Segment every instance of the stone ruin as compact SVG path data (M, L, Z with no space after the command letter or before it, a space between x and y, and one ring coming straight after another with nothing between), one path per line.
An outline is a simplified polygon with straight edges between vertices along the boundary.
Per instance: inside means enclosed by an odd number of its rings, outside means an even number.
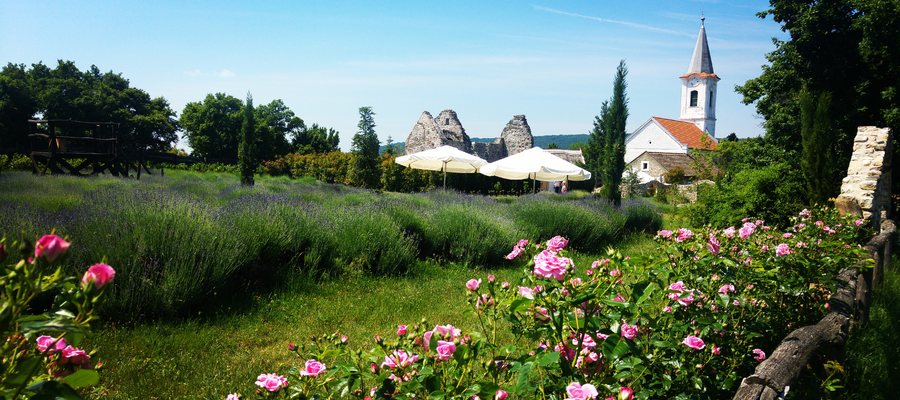
M407 154L414 153L447 145L452 146L465 152L474 154L490 162L495 161L528 149L534 146L534 140L530 128L524 115L515 115L504 128L500 137L491 143L473 142L469 138L453 110L444 110L435 118L427 111L423 112L407 139L405 144Z
M881 128L870 126L859 127L854 142L853 151L849 165L847 175L843 180L841 188L841 193L835 201L835 205L841 213L849 213L870 218L874 228L878 231L882 220L890 218L889 212L891 201L891 158L892 150L891 146L892 132L889 128Z

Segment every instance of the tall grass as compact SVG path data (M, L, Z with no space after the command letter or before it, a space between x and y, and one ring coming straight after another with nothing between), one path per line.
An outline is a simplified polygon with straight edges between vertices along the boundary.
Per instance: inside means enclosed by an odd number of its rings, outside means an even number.
M137 320L173 315L192 315L222 301L232 301L244 294L265 293L282 284L300 280L322 281L345 276L395 276L416 273L417 260L430 259L459 263L472 268L502 265L504 256L518 239L544 240L557 234L568 238L576 249L597 251L622 239L625 232L639 230L654 232L661 226L661 216L655 207L641 203L627 203L619 208L594 197L573 198L565 201L548 200L546 196L532 195L500 202L492 198L441 190L417 194L380 193L312 181L262 177L255 187L240 186L235 175L172 171L165 176L146 176L141 181L104 177L81 178L8 173L0 175L0 230L8 236L34 238L54 230L74 243L68 267L73 272L104 258L117 269L117 282L105 309L106 319Z

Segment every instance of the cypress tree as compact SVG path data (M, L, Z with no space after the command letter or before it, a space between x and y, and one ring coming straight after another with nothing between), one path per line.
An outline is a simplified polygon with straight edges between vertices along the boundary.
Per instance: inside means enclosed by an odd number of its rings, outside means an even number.
M836 186L835 182L839 182L839 175L830 161L835 159L834 145L836 138L831 109L831 94L827 92L817 92L804 88L800 93L799 100L801 112L801 134L802 146L801 167L807 186L807 191L810 204L825 204L831 195L836 194Z
M617 68L612 97L609 101L602 104L600 116L595 117L594 128L592 132L589 145L592 149L590 156L595 157L593 162L603 182L601 196L607 198L617 206L621 204L621 191L620 187L625 166L624 157L625 149L626 127L628 113L626 92L627 84L625 80L628 72L623 59ZM593 149L596 145L597 149Z
M238 158L242 185L254 186L255 157L256 125L254 119L254 113L252 96L248 91L246 105L244 106L243 115L242 133L238 151Z

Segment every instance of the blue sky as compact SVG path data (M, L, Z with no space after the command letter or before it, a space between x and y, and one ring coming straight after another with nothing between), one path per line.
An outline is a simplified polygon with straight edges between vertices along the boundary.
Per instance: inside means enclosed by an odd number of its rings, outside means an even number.
M610 98L616 65L624 58L628 68L629 132L653 116L678 119L681 89L679 77L686 72L699 31L701 12L705 13L707 34L715 71L720 78L717 105L717 135L757 136L764 133L754 107L742 105L733 87L759 75L767 53L775 49L771 37L786 38L774 21L756 18L755 13L767 9L768 1L697 0L693 1L524 1L418 2L277 1L243 2L205 1L17 1L0 3L0 62L55 65L57 59L71 60L82 70L96 64L103 71L115 71L154 97L164 96L179 115L188 102L200 101L209 93L223 92L242 99L250 90L257 105L280 99L308 124L315 123L340 130L342 150L349 150L361 106L373 106L377 133L382 141L404 142L423 111L455 110L470 137L497 137L513 115L525 114L534 135L587 134L603 100Z

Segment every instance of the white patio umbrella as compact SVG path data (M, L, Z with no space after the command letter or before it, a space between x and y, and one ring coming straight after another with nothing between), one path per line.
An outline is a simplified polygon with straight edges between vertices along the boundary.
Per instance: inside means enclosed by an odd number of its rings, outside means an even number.
M459 173L474 173L478 171L479 167L486 165L487 161L476 156L462 151L452 146L442 146L437 148L406 155L396 158L395 162L407 167L418 169L444 172L444 187L446 187L446 172Z
M540 181L579 181L591 179L590 172L549 153L538 147L535 147L486 165L480 168L479 172L488 176L495 176L511 180L517 180L532 179Z

